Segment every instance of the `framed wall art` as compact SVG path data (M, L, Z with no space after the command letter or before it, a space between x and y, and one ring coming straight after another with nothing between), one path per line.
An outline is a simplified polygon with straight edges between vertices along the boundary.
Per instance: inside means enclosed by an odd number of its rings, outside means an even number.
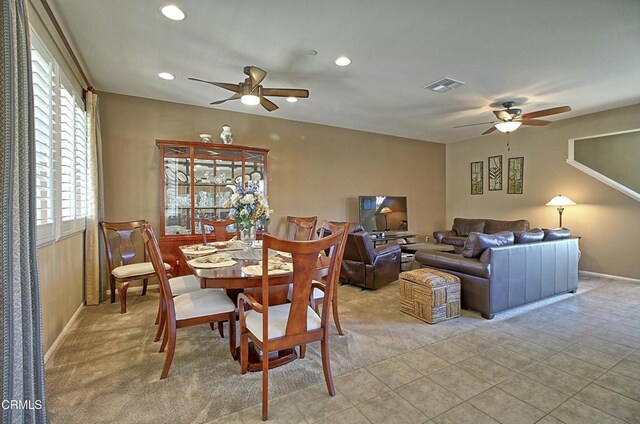
M523 179L524 161L524 157L516 157L508 159L508 183L507 194L523 194Z
M483 161L476 162L471 162L471 195L479 195L483 194Z
M502 155L497 156L492 156L488 158L488 191L501 191L503 188L502 165Z

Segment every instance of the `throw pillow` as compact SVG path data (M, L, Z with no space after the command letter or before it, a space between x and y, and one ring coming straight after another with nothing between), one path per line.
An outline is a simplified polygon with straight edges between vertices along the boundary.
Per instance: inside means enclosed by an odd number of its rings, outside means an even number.
M543 241L550 241L568 238L570 238L571 234L570 230L566 228L558 228L554 229L543 229L545 236Z
M470 233L465 244L463 252L463 256L469 258L476 258L480 256L484 250L490 247L496 247L514 244L514 236L512 232L506 231L492 234L477 233L475 232Z
M539 228L535 228L529 231L518 231L514 232L515 244L525 244L543 241L545 236L545 232Z

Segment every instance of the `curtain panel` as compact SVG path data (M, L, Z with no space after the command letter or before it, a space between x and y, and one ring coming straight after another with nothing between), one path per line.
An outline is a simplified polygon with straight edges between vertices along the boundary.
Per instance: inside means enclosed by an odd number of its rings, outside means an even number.
M99 159L101 155L101 146L98 105L98 94L87 90L85 99L86 103L87 123L87 207L85 243L85 297L87 305L98 305L103 298L102 291L104 286L101 282L102 274L100 264L102 245L99 239L99 222L103 217L100 163Z
M0 340L0 360L2 365L0 423L48 423L46 404L42 342L40 286L38 274L35 225L35 141L29 29L25 0L0 0L0 123Z

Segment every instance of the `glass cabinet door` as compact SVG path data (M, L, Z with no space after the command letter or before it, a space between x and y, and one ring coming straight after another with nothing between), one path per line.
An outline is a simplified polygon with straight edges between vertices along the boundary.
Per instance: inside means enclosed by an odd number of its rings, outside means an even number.
M245 151L245 181L251 181L257 183L259 188L263 194L266 194L266 168L265 164L266 154L259 152Z
M165 229L164 234L168 235L183 234L192 234L191 223L192 210L191 203L190 176L191 165L189 157L164 157L164 168L165 208L164 212L165 222L164 221Z

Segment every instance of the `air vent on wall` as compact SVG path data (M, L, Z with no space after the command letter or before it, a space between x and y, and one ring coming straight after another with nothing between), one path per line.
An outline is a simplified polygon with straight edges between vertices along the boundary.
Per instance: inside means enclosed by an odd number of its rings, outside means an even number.
M424 89L429 89L439 93L443 93L452 90L465 84L464 82L445 77L430 84L423 86Z

